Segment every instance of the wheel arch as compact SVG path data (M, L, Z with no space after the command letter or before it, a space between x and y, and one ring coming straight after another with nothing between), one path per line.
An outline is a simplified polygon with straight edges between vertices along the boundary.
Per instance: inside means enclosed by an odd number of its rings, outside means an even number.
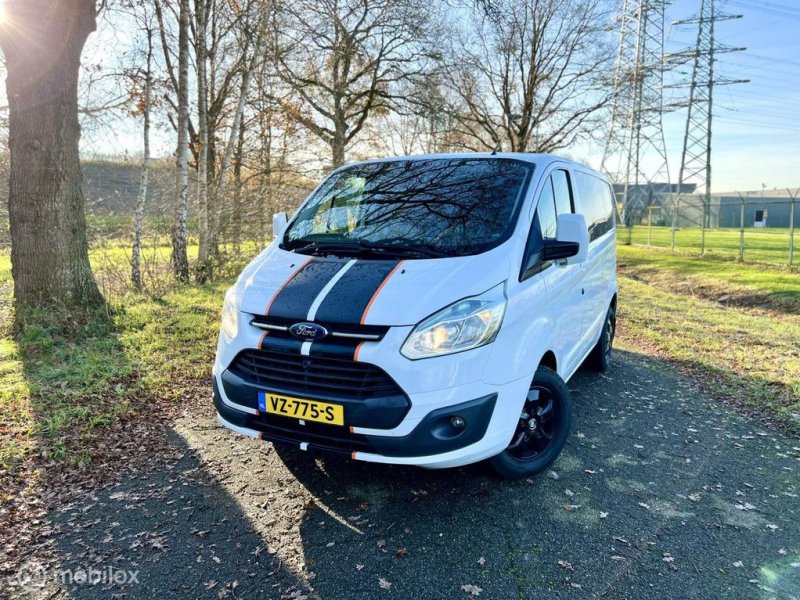
M544 366L549 368L558 373L558 362L555 353L551 350L547 350L541 358L538 363L537 370L539 366Z

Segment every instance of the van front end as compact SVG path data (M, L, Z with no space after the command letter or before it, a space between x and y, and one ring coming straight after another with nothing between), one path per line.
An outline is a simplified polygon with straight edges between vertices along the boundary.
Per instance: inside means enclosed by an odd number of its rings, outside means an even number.
M485 381L484 375L491 362L494 342L456 353L413 359L402 354L417 327L335 323L317 320L300 322L279 316L259 315L235 310L233 317L237 320L233 337L221 331L213 374L214 401L220 423L238 433L276 443L291 444L303 450L336 454L363 461L445 468L476 462L504 451L518 423L519 412L530 384L530 375L502 385ZM325 337L306 342L297 331L323 333Z

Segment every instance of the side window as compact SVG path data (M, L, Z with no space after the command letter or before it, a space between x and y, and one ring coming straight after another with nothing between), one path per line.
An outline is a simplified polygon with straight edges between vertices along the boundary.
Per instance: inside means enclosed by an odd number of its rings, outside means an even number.
M599 238L610 231L614 229L614 208L613 195L608 184L601 179L587 173L575 172L576 194L576 211L585 217L592 241Z
M573 213L572 192L568 173L560 168L552 172L551 177L554 193L557 215Z
M547 239L555 239L556 235L557 217L554 194L551 180L548 178L541 193L537 207L537 212L541 229L541 237Z

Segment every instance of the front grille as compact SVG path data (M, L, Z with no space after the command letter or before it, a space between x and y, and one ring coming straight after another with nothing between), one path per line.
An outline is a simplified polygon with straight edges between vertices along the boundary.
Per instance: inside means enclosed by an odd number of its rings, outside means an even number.
M329 322L314 322L328 329L331 339L349 339L375 341L381 340L390 328L385 326L354 324L345 324ZM249 324L257 328L270 331L272 335L282 336L290 339L294 339L289 332L289 328L300 321L296 319L290 319L261 315L254 315Z
M347 360L324 357L311 357L265 349L250 349L242 351L234 360L229 370L243 379L260 384L268 388L286 393L296 393L300 395L362 399L403 396L403 391L384 371L375 365Z

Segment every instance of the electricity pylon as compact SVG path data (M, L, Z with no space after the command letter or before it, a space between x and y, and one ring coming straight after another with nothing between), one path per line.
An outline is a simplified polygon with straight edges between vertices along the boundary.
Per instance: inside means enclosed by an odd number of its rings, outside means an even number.
M633 223L642 213L644 208L653 204L657 194L665 192L654 184L670 183L667 155L662 123L663 109L663 87L664 9L672 0L623 0L619 17L620 25L619 46L614 78L614 93L610 128L606 138L601 168L613 181L624 185L622 196L623 220L628 227L628 244Z
M696 46L680 52L666 56L667 63L677 65L692 61L693 65L690 82L676 84L670 87L689 87L688 101L672 105L687 108L687 115L678 181L678 195L673 207L673 244L684 184L696 183L702 199L702 215L699 224L701 228L701 254L705 253L705 229L710 227L712 126L713 120L713 95L715 86L749 82L749 80L720 78L714 73L715 55L722 53L744 51L746 48L736 48L719 45L715 38L716 22L741 18L742 15L719 14L716 9L717 0L701 0L699 13L692 18L674 22L673 25L698 24Z

